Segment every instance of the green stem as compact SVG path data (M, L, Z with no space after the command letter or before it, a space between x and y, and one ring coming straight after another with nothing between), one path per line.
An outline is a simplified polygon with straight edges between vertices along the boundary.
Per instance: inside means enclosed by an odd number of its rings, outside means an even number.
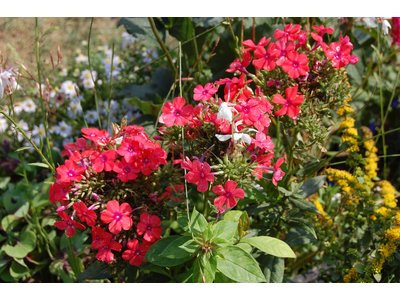
M203 214L206 219L208 215L208 192L209 194L208 189L207 191L203 193Z
M27 135L24 130L20 128L16 122L5 113L2 111L0 111L1 114L10 121L14 125L16 130L17 130L26 138L39 154L42 158L44 163L46 163L52 171L54 173L56 173L55 167L51 164L50 163L43 154L42 152L35 144Z
M113 66L114 48L114 42L112 45L112 53L111 66L111 70L109 86L109 95L107 113L107 126L106 130L108 131L110 123L109 125L109 122L110 112L111 108L110 107L111 103L112 87L112 76Z
M90 43L92 28L94 17L92 17L90 27L88 39L88 61L90 73L93 81L94 86L93 91L94 89L95 104L98 117L98 124L100 131L102 128L98 104L98 100L97 96L95 80L94 79L91 66L90 53ZM111 77L112 75L112 69L111 71ZM113 60L113 56L111 59Z
M167 57L168 62L171 70L175 79L177 76L177 72L172 61L172 58L169 52L161 38L158 33L157 29L155 25L154 20L152 17L148 17L149 22L153 32L157 40Z
M48 136L48 130L46 122L46 112L44 109L44 101L42 96L41 77L40 59L39 48L39 40L38 23L38 19L36 16L35 23L35 28L36 50L36 58L38 74L39 94L39 98L40 100L42 120L45 131L47 148L48 155L51 163L51 165L54 169L54 162L52 156L49 139Z

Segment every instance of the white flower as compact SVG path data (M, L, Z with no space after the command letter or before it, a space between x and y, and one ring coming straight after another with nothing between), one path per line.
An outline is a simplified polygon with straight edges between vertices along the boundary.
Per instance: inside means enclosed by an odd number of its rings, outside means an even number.
M78 86L74 83L72 81L68 80L68 81L63 82L60 87L60 92L65 94L68 97L72 98L77 96L76 94L75 87L78 91Z
M97 82L97 86L98 84L99 86L102 85L102 80L99 79Z
M80 64L81 63L88 63L88 57L84 55L82 54L83 53L79 54L79 56L75 58L76 63Z
M98 119L98 116L96 111L94 110L88 110L85 115L85 119L91 124L95 123Z
M65 138L71 135L72 133L72 127L67 124L66 123L65 121L61 121L60 123L59 121L57 128L56 126L55 132Z
M6 119L2 117L0 117L0 132L5 132L8 127L8 125Z
M18 89L19 87L16 83L16 75L11 68L5 69L4 70L1 66L0 69L0 99L2 99L4 94L4 90L8 87L8 88L13 87L14 89Z
M14 110L15 114L19 115L21 113L23 109L23 108L20 103L16 103L15 105L14 103Z
M122 35L122 36L124 39L124 41L122 43L122 48L124 48L128 45L132 45L134 42L134 41L138 40L138 39L134 37L127 32L123 32Z
M154 49L149 49L151 50L146 50L142 53L143 59L143 63L147 64L152 62L153 59L157 59L158 58L158 54L157 53Z
M26 112L31 113L35 112L37 107L35 103L34 103L32 99L27 99L21 103L22 109Z
M92 77L93 74L93 79L96 80L97 78L97 73L96 71L92 71L92 72L92 76L91 74L90 70L86 69L85 69L81 74L79 78L82 80L88 79L92 79Z
M82 113L82 111L81 102L80 102L83 97L81 94L79 98L77 97L72 98L69 104L69 108L73 110L76 114L80 116Z
M24 129L22 130L27 131L29 130L28 123L23 120L20 120L17 124L19 128Z
M366 27L369 28L373 28L377 27L377 21L375 17L364 17L363 20L366 24Z
M222 118L228 120L230 122L232 122L233 116L231 109L229 108L227 103L225 102L223 102L219 108L217 116L217 119L221 119Z
M391 26L389 22L387 21L389 20L383 20L382 25L382 29L384 34L387 35L389 32L389 28L391 28Z
M90 89L95 87L94 82L91 78L90 78L83 80L83 87L86 89Z
M248 134L244 133L234 133L233 136L234 140L237 141L241 140L246 143L249 144L251 144L251 138ZM226 141L232 138L232 135L224 135L216 134L215 136L221 141Z
M35 125L32 131L32 138L36 144L40 144L40 140L43 140L46 134L45 129L43 124L40 124L39 127Z
M68 74L68 69L66 68L62 68L62 69L59 73L60 76L62 77L66 77Z

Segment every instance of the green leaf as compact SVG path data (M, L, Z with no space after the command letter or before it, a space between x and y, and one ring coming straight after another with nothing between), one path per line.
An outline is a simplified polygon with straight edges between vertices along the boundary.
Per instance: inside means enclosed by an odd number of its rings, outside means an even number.
M93 280L96 279L104 279L109 278L116 277L116 274L112 274L108 264L104 262L101 262L96 260L83 272L77 277L77 281L79 281L89 279Z
M284 240L290 247L294 247L298 245L302 245L310 243L315 243L316 239L305 230L301 228L297 227L291 227L289 231Z
M224 19L220 17L193 17L192 20L196 25L197 26L206 28L211 27L217 25L223 21Z
M176 239L167 246L164 251L163 250L159 255L170 259L180 259L188 257L193 257L193 254L198 251L200 247L194 242L190 236L180 236L180 237Z
M376 274L373 275L376 281L379 282L380 282L382 278L382 274L380 273Z
M0 182L0 189L4 190L7 186L11 179L11 177L2 177L2 178Z
M11 264L10 269L10 275L15 278L18 279L24 277L24 276L29 274L29 270L26 267L22 266L16 262L14 260Z
M284 242L278 239L270 237L264 236L257 237L253 237L247 238L241 240L242 243L247 243L254 247L255 247L264 252L271 255L278 257L296 258L296 256L292 249Z
M361 264L358 264L354 266L354 269L360 274L364 274L365 265Z
M315 193L321 188L325 181L327 176L325 175L321 175L323 176L319 176L312 178L305 182L301 188L302 192L298 194L305 198Z
M154 104L153 102L147 101L143 101L138 98L130 98L132 99L128 99L127 102L132 105L135 105L143 114L147 115L158 116L159 113L162 107L162 104Z
M48 168L48 165L44 163L37 162L35 163L30 163L27 165L32 166L36 166L46 168Z
M190 229L191 229L192 230L194 235L198 235L204 232L208 225L207 221L202 214L201 214L194 208L190 218L190 228L189 230L189 224L187 216L187 212L179 212L178 215L177 220L179 224L183 230L190 233L191 232Z
M217 270L224 274L227 277L235 281L243 283L265 282L265 278L258 264L252 256L242 249L238 247L232 246L227 246L227 247L218 249L217 264Z
M226 212L223 216L223 220L233 222L239 222L239 220L243 212L241 211L236 210L232 210L228 212Z
M155 272L166 276L169 277L170 277L169 273L163 268L159 266L153 265L149 265L151 266L144 268L147 270L151 272Z
M321 163L325 162L324 161L324 160L321 161L315 160L306 164L295 173L299 176L302 176L313 173L320 168Z
M180 236L168 236L170 237L163 238L151 246L146 255L145 258L147 261L156 265L164 267L171 266L175 266L183 263L191 259L193 255L189 254L181 258L169 258L161 255L167 248L171 244L182 237ZM179 249L187 253L185 250L178 248L178 245L176 245L176 249Z
M17 217L21 217L25 216L28 212L29 208L29 204L24 196L23 197L22 191L18 190L13 190L4 194L4 199L3 203L5 208L9 214L13 214Z
M236 245L235 246L240 248L244 250L245 251L250 254L252 250L252 246L250 244L244 243L240 242L242 243L240 243Z
M118 27L122 25L126 28L127 32L131 34L135 37L141 40L144 40L152 46L160 46L157 40L155 37L149 22L147 18L139 17L141 18L121 18L117 25ZM162 39L165 43L165 37L166 33L164 27L158 19L154 18L155 23L157 28L157 31Z
M216 275L215 273L215 278L214 283L235 283L237 282L229 278L217 270Z
M253 215L261 212L265 212L270 206L270 204L268 203L260 203L262 204L257 204L251 205L245 208L245 211L247 211L248 215Z
M34 148L31 146L25 146L27 147L22 147L17 149L17 150L14 151L16 152L23 151L24 150Z
M299 227L305 230L311 234L316 239L318 239L313 225L310 221L305 219L299 218L292 218L288 220L288 224L294 227Z
M238 229L239 233L239 237L240 239L247 235L250 227L250 221L248 215L246 211L244 211L241 216L239 220Z
M20 240L18 241L17 242L15 246L7 245L5 245L4 250L6 254L12 257L19 258L23 258L28 254L35 249L36 245L36 240L37 240L36 236L33 232L29 231L25 231L22 235Z
M194 263L194 267L192 281L194 283L211 283L214 281L217 268L217 258L215 255L211 255L208 259L208 255L204 254L203 256L196 259Z
M261 259L264 265L263 273L264 273L267 283L281 283L283 282L284 272L284 259L282 258L270 255L263 255Z
M214 233L213 236L212 241L216 240L217 238L222 239L224 239L228 241L237 240L238 236L238 222L233 222L222 220L215 224L213 228Z
M168 29L170 35L174 37L179 41L186 41L190 39L194 36L194 27L193 23L191 19L187 17L173 17L172 20L172 25L173 26Z
M306 200L296 198L292 197L288 197L289 201L295 206L302 210L303 210L316 213L320 213L313 203Z
M1 222L1 225L3 229L4 230L8 233L12 231L17 225L19 221L19 218L13 215L8 215L4 217Z

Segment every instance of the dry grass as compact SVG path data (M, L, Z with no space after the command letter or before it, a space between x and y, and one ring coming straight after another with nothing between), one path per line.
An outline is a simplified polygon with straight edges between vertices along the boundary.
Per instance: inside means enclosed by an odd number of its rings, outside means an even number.
M69 60L75 59L77 49L81 49L84 54L88 49L82 45L83 39L87 41L90 27L91 18L39 18L38 25L39 23L40 50L41 60L45 65L49 65L46 69L50 69L50 50L55 61L57 61L57 46L59 46L64 57L59 68L67 66ZM35 18L0 18L0 49L3 53L4 61L7 61L7 66L15 65L14 61L22 62L32 74L36 74L35 33ZM95 18L93 24L91 36L91 46L94 50L97 46L108 44L110 47L112 43L121 43L121 35L124 30L123 26L116 28L119 18Z

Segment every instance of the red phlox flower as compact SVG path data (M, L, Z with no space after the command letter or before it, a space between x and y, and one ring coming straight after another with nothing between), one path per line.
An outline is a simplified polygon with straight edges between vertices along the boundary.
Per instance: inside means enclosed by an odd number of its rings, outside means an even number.
M217 207L221 207L226 204L226 208L231 208L235 206L236 206L237 202L236 198L238 198L243 199L245 195L244 190L240 188L236 188L238 184L234 181L230 180L225 183L225 189L222 185L218 185L213 188L213 192L221 196L217 197L214 201L214 203Z
M136 136L140 136L144 138L144 139L148 139L148 136L146 132L144 132L144 127L139 126L135 125L128 125L124 127L123 128L123 132L119 134L119 136L130 137Z
M275 170L273 176L272 181L275 186L277 186L277 181L281 181L285 174L279 167L284 162L284 158L283 157L279 159L278 160L274 165L273 167Z
M92 227L94 226L96 222L94 221L97 219L97 215L96 214L93 210L89 210L85 204L81 201L77 202L79 203L75 202L73 205L74 210L76 211L77 215L82 222L86 222L87 224L88 225Z
M64 220L62 221L57 221L53 224L59 229L64 231L65 228L67 237L71 237L76 234L75 228L81 229L85 229L87 228L83 225L73 220L66 212L62 211L61 211L57 214Z
M66 160L64 165L59 166L56 170L57 172L60 176L59 180L62 182L66 183L70 183L71 181L75 181L79 182L82 178L82 174L85 170L83 166L78 166L74 161L70 160Z
M99 247L99 251L96 255L96 258L101 261L104 261L109 263L113 261L114 259L114 254L110 251L112 250L120 252L122 249L122 245L115 241L112 241L113 237L113 235L109 233L105 232L103 232L101 238L101 246Z
M200 161L196 160L193 163L192 169L191 171L187 173L185 177L188 182L191 183L197 184L197 189L199 192L203 192L207 191L208 187L208 181L213 182L214 182L214 175L215 174L211 173L211 168L207 162L201 163Z
M400 45L400 17L392 17L392 27L390 31L390 36L392 37L392 41L391 46L395 45L396 43L399 47Z
M186 103L185 99L180 97L176 97L173 101L173 103L169 102L165 103L162 109L162 114L159 119L159 122L164 124L169 127L175 124L179 126L184 126L192 117L193 105L185 105Z
M259 167L270 167L272 163L272 161L271 161L274 156L274 154L272 153L267 153L269 154L265 154L258 157L256 161L257 162ZM268 170L263 168L256 168L254 169L255 173L253 173L253 175L257 175L257 179L261 179L263 176L263 172L268 172Z
M351 50L354 48L348 36L344 38L340 37L340 43L336 42L332 42L328 47L323 47L326 57L332 61L332 66L339 69L345 66L350 63L355 65L358 61L358 56L351 56Z
M126 230L130 229L133 223L130 215L132 211L131 206L127 203L122 203L120 207L119 203L115 200L107 202L107 209L101 213L101 220L105 223L110 223L108 228L110 232L114 234L118 234L122 229Z
M81 153L78 151L74 152L70 159L71 160L78 164L80 162L82 166L84 163L84 159L91 156L95 151L93 150L87 150L82 153Z
M294 44L293 42L288 42L287 45L284 41L280 40L281 41L277 41L276 45L276 49L280 51L281 52L277 55L277 59L276 64L279 66L283 66L281 65L285 62L287 54L295 49Z
M242 72L240 73L248 74L248 72L246 69L246 68L250 63L252 59L251 55L249 52L245 52L243 55L242 59L238 58L234 60L235 61L231 63L229 69L226 70L226 72L234 73L237 71Z
M122 181L124 182L128 182L128 180L132 180L137 178L139 176L135 175L140 172L140 168L139 170L133 163L127 163L124 157L121 161L117 161L114 163L113 170L114 172L118 173L117 177Z
M299 26L298 24L293 27L292 23L290 23L285 26L283 31L277 28L273 36L276 40L281 40L285 42L285 43L289 41L290 40L295 41L293 40L297 40L298 36L298 32L300 28L300 24Z
M127 248L128 246L129 250L125 250L122 255L123 260L128 260L131 265L138 266L143 262L147 262L144 258L148 250L150 247L152 245L145 241L140 245L139 246L139 241L136 239L132 239L134 240L130 240L127 244Z
M242 103L235 106L235 108L240 114L240 118L237 120L243 120L243 121L246 125L250 126L260 118L261 112L258 108L259 104L259 101L255 100L254 98L250 98L247 102L242 102Z
M84 133L83 136L84 137L98 144L102 144L103 145L107 144L108 140L109 132L105 130L101 130L101 131L95 128L83 128L80 130Z
M102 247L103 243L102 236L103 238L104 231L102 228L98 227L93 227L91 231L92 237L92 241L91 248L94 249L98 249Z
M244 49L242 49L242 52L244 52L256 50L256 49L265 47L269 42L272 39L270 38L266 39L266 37L262 37L256 46L253 41L249 39L250 40L247 40L243 41L243 46L248 47Z
M314 40L318 42L322 42L323 41L323 37L320 35L313 32L311 32L311 35Z
M296 49L300 48L302 46L307 50L308 50L305 44L307 40L307 34L311 31L307 31L303 32L301 29L298 34L297 43L295 46Z
M58 180L52 184L51 185L49 192L49 199L53 205L56 201L59 202L69 199L69 197L68 192L72 189L68 187L69 183L65 183Z
M256 137L256 139L252 139L255 145L256 146L260 147L262 149L262 153L267 152L267 151L273 153L274 153L274 149L273 151L274 145L270 136L266 136L263 132L257 132Z
M147 213L145 213L140 216L140 223L137 224L137 232L140 236L144 234L144 240L148 242L153 243L160 239L161 239L162 228L160 227L161 225L161 220L156 216L155 215L151 216Z
M135 136L131 138L124 138L121 143L120 147L118 149L117 153L125 158L126 162L131 163L136 157L140 156L142 151L144 147L144 144L147 140L140 136Z
M69 156L70 152L68 150L69 150L73 153L77 151L82 152L89 149L90 147L91 146L87 146L87 140L83 138L78 138L76 141L76 143L69 143L64 146L64 147L66 150L64 150L61 152L62 156Z
M322 35L325 33L330 34L331 34L335 31L332 27L326 28L322 25L319 27L315 25L313 26L312 26L314 30L318 32Z
M101 153L99 152L94 153L90 158L93 164L92 167L93 171L97 172L98 173L103 171L103 170L108 172L113 170L114 165L114 161L117 157L117 151L114 149L110 150L108 150Z
M175 187L170 186L166 187L166 193L165 191L162 195L162 197L167 199L170 201L180 202L185 199L183 199L183 195L184 185L182 184L178 185L173 186Z
M296 51L292 51L288 53L286 57L287 59L282 65L283 70L289 74L289 77L293 78L297 78L301 75L305 75L309 70L308 63L308 59L306 55L304 54L300 54Z
M259 59L254 59L253 62L254 67L259 70L263 69L267 71L272 71L275 67L275 60L278 56L280 52L279 50L275 49L275 43L274 43L269 44L267 51L265 48L259 48L254 52L254 56Z
M193 164L190 160L189 157L186 156L185 160L180 159L181 163L181 168L184 169L191 171L193 168Z
M211 83L207 83L204 87L204 89L201 85L197 85L194 89L194 94L193 99L196 101L207 101L218 91L218 87L213 87L213 84Z
M146 149L142 151L142 156L135 163L136 165L141 167L141 172L145 175L147 176L151 174L153 170L155 170L159 168L160 164L164 164L165 165L167 164L166 159L167 156L165 150L161 148L159 144L156 144L159 146L153 149Z
M226 84L228 83L233 84L231 83L235 84L240 82L240 80L238 78L234 77L232 78L227 78L221 79L217 81L215 81L215 84L220 85Z
M297 106L300 106L304 100L304 96L302 95L297 96L297 92L298 86L293 87L285 89L286 99L284 99L281 95L277 94L273 97L273 102L277 104L284 105L284 107L279 110L275 113L278 117L279 116L286 114L290 117L296 117L299 112L300 112L300 108Z

